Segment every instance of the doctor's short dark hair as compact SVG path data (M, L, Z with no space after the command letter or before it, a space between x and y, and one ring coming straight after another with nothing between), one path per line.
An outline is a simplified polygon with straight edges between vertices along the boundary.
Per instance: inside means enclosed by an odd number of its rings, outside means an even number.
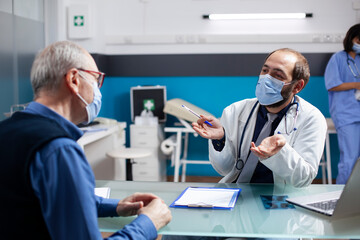
M265 60L265 61L274 53L280 51L288 52L294 54L297 58L297 60L294 67L292 77L292 82L302 79L304 80L304 87L305 87L309 80L310 76L310 70L308 62L306 58L299 52L295 50L288 48L281 48L269 53Z
M355 24L350 28L346 34L346 35L343 41L344 50L347 52L348 52L352 51L353 44L352 40L356 37L358 37L360 40L360 24Z

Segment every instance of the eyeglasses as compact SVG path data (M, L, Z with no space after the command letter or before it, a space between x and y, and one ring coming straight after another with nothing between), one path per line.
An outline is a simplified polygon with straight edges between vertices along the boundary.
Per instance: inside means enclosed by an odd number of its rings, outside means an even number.
M96 78L98 85L99 88L101 88L103 84L105 76L105 73L101 72L94 71L82 69L78 68L79 72L80 71L86 72L91 74ZM97 76L95 75L92 74L97 74Z
M347 57L347 63L350 70L355 78L360 78L360 73L358 68L354 60L350 59L348 54ZM357 75L354 70L351 66L350 61L351 61L353 66L355 66L355 71L356 69Z

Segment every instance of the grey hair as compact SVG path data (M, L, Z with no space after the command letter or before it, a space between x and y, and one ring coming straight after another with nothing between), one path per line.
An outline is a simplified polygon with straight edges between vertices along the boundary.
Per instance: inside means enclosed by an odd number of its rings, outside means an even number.
M61 42L56 42L50 45L41 51L36 57L33 63L31 71L31 82L35 97L36 98L40 90L55 91L59 88L61 82L67 72L72 68L86 68L85 64L87 63L88 59L86 52L83 48L76 44L72 42L68 41L59 41Z

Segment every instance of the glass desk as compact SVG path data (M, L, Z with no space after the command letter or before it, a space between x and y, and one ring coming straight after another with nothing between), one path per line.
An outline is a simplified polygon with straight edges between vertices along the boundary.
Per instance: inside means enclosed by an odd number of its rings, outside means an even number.
M287 195L290 197L323 192L341 190L344 185L312 185L306 188L295 188L288 186L276 186L269 184L238 184L200 183L146 182L116 181L96 181L96 187L111 187L111 198L123 198L135 192L150 192L155 194L162 198L169 206L187 186L242 188L242 190L233 210L198 209L176 208L170 208L173 217L171 222L166 226L159 230L159 234L166 235L214 236L231 237L274 238L325 238L360 239L360 216L337 220L333 220L329 217L298 207L294 209L265 209L259 195ZM105 232L114 232L131 222L135 217L116 217L112 218L99 218L99 223L100 231Z

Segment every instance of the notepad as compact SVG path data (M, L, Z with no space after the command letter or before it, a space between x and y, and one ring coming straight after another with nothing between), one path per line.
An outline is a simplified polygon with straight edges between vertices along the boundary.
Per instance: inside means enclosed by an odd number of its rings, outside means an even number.
M105 198L109 198L110 196L110 188L108 187L98 187L100 188L95 188L94 191L95 195Z
M216 188L194 187L187 187L179 196L169 207L202 208L225 209L232 209L235 204L241 189L237 188Z

